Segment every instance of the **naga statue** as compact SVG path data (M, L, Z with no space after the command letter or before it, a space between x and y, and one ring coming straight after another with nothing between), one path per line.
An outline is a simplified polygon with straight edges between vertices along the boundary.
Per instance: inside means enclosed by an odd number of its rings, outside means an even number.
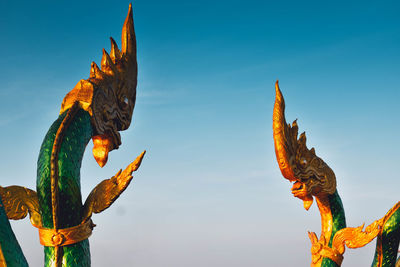
M111 38L111 50L108 54L104 49L100 69L94 62L91 64L90 77L79 82L64 98L58 118L50 127L42 143L37 164L37 186L36 191L19 186L0 187L0 266L29 266L10 226L9 219L17 220L26 217L29 212L31 224L38 229L40 242L44 247L44 266L91 266L90 252L88 239L92 232L94 225L91 218L92 214L101 212L109 207L127 187L132 179L132 173L138 169L144 156L145 151L123 170L118 171L114 176L99 183L91 192L83 205L80 184L80 169L83 155L89 140L93 140L93 156L101 168L106 164L109 152L120 147L121 141L119 131L126 130L130 125L136 98L137 75L136 40L133 22L132 8L131 4L122 31L122 46L120 51L115 41Z
M276 156L282 175L288 180L293 183L292 194L303 201L304 207L308 211L315 197L321 217L321 233L319 239L315 233L308 233L311 243L311 267L332 267L341 266L346 245L349 248L358 248L364 246L377 237L376 248L372 267L389 267L400 266L396 261L400 238L400 202L394 205L383 218L375 221L364 229L364 225L357 227L346 227L345 213L342 202L336 187L336 177L331 168L320 158L316 154L314 148L308 149L306 145L306 136L304 132L298 137L297 119L291 125L286 123L285 116L285 102L277 81L275 86L276 96L273 113L273 134Z

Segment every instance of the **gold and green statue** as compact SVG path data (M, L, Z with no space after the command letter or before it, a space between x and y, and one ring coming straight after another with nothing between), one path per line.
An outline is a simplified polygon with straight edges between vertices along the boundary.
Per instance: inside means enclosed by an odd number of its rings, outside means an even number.
M121 51L112 37L110 54L104 50L100 68L93 62L91 66L89 78L81 81L67 94L62 102L59 116L50 127L43 141L39 154L37 165L36 191L20 186L12 186L0 187L0 267L21 267L29 266L8 221L23 219L29 214L32 225L38 229L40 242L44 247L44 266L60 267L91 266L89 239L95 225L91 218L93 213L99 213L108 208L128 186L132 179L132 173L139 168L145 152L140 155L124 170L120 170L112 177L99 183L83 203L80 185L80 169L84 152L89 141L93 141L93 155L101 168L106 164L109 152L121 146L120 131L126 130L130 125L136 98L137 69L136 42L131 4L122 30ZM377 239L376 250L373 260L372 267L395 267L400 238L400 202L394 205L385 216L366 227L347 227L343 205L336 187L337 182L334 172L322 159L317 156L315 150L307 148L305 134L298 135L298 128L296 120L291 124L286 123L284 111L285 107L284 98L276 82L276 96L273 114L273 134L277 160L283 176L293 183L292 194L303 201L305 209L309 209L315 199L320 212L322 229L319 237L314 233L309 233L311 244L311 266L336 267L342 264L345 248L359 248Z
M120 51L115 41L111 37L111 50L108 54L104 49L100 69L93 61L88 79L80 81L64 98L59 116L49 129L42 143L37 164L37 186L36 191L19 186L0 187L0 266L29 266L10 226L9 219L17 220L26 217L29 212L31 224L38 229L40 242L44 247L44 266L90 266L90 252L88 239L94 227L91 217L93 213L98 213L108 208L128 186L132 179L132 172L138 170L145 152L140 155L124 170L118 171L115 176L101 182L93 189L83 204L80 186L80 171L83 154L89 141L93 139L93 155L101 168L106 164L109 152L122 145L119 131L126 130L130 125L136 98L137 72L136 42L131 4L122 31L122 46Z
M400 202L394 205L383 218L375 221L364 229L364 225L357 227L347 227L343 205L336 187L336 177L331 168L320 158L316 154L314 148L308 149L306 145L306 136L303 132L298 138L298 128L296 119L291 125L286 123L285 116L285 102L277 81L276 86L276 96L273 113L273 133L276 156L282 175L293 183L292 194L303 201L304 207L307 211L313 203L314 197L318 206L321 218L321 232L319 239L315 233L308 233L311 241L311 266L335 267L341 265L346 246L350 248L358 248L364 246L377 237L376 249L372 265L374 267L395 267L400 238Z

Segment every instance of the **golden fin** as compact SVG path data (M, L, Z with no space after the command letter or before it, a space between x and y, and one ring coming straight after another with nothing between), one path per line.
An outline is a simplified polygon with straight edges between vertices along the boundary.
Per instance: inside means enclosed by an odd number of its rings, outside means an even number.
M39 211L39 205L37 196L36 192L27 188L19 186L15 186L3 187L0 186L0 196L1 196L6 214L9 219L16 220L22 219L26 217L29 212L31 223L36 226L41 226L41 217Z
M364 224L358 227L350 227L344 228L338 231L335 235L333 239L332 246L334 248L342 254L344 253L345 249L345 244L349 248L359 248L364 246L371 242L381 231L384 221L385 217L375 221L364 229Z
M95 62L92 62L91 67L90 74L90 78L95 79L104 79L105 74L102 72Z
M120 170L117 174L109 179L104 180L95 187L91 192L86 200L84 205L83 220L84 221L88 220L91 217L92 213L99 213L108 208L121 194L128 186L132 179L132 172L136 171L139 168L143 158L146 151L143 151L132 163L128 165L124 171Z
M111 42L111 46L110 55L111 58L115 64L121 59L121 53L116 43L112 37L110 37Z
M106 51L107 50L103 49L103 54L101 62L101 69L103 72L108 74L112 76L118 75L118 72L115 65L112 60L110 56Z

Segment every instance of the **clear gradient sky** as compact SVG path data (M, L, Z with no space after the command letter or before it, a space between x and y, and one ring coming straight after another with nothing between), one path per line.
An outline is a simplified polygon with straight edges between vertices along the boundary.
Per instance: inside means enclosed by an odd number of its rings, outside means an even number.
M320 231L319 215L315 203L307 213L300 200L293 198L290 192L291 184L282 178L275 159L272 135L272 113L274 98L274 82L278 78L286 101L288 122L298 118L300 131L307 131L308 143L335 171L349 226L357 226L378 219L399 200L400 128L399 123L400 75L400 5L398 1L210 1L171 1L134 1L133 6L138 45L139 75L138 92L133 124L122 136L122 145L119 150L111 152L108 163L102 170L91 156L91 143L85 155L81 174L84 199L95 185L129 163L145 148L148 152L131 185L110 209L93 217L96 227L90 241L93 266L193 267L246 266L308 266L310 261L310 245L306 230ZM128 1L4 1L0 1L0 108L1 186L16 184L35 189L37 155L47 129L57 117L63 97L82 78L88 78L91 61L100 62L102 48L110 49L109 39L112 35L119 44L122 25L128 9ZM43 254L36 232L26 219L12 224L31 266L42 266ZM346 251L343 266L369 266L373 257L375 242L366 248Z

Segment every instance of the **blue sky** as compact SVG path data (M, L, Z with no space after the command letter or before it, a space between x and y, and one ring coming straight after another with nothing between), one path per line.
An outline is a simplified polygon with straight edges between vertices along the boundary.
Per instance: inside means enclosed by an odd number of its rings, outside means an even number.
M85 155L82 170L82 184L84 199L95 185L129 163L144 149L148 151L133 183L109 210L93 217L97 226L90 240L93 266L186 266L307 266L310 260L307 230L320 232L320 219L315 205L306 213L301 202L290 194L290 184L282 178L275 160L272 136L272 114L275 80L279 79L286 101L288 122L298 118L300 131L307 131L308 143L335 171L349 226L357 226L379 218L398 201L399 127L398 120L400 91L400 26L398 1L338 1L327 3L319 1L135 1L133 5L138 46L139 74L138 92L133 124L130 129L122 133L122 147L110 154L109 161L103 169L98 167L91 154L91 143ZM35 189L36 163L41 143L48 128L57 117L63 97L80 79L89 77L90 61L100 63L102 47L109 51L111 35L118 42L129 1L18 1L1 1L0 6L0 49L2 57L0 69L0 145L4 153L0 163L2 186L16 184ZM40 266L44 257L35 231L26 220L12 223L31 266ZM346 251L343 266L368 265L372 260L375 243L363 249Z

